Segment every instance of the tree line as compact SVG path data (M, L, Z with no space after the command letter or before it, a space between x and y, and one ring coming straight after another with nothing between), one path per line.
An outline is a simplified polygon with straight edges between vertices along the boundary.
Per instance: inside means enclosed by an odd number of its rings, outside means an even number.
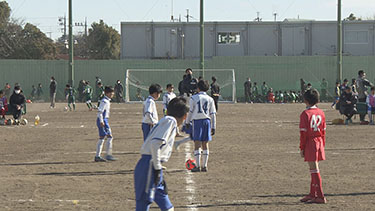
M11 18L11 9L6 1L0 1L0 59L36 59L45 60L64 59L69 51L67 44L67 37L61 36L56 42L49 38L36 26L30 23L25 23ZM92 23L88 35L74 35L74 56L83 59L119 59L120 55L120 35L114 28L107 25L103 20L99 20L99 22Z

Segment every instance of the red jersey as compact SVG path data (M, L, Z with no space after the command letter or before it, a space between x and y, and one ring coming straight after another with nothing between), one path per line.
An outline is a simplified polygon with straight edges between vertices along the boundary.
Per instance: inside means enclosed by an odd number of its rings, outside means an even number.
M300 118L300 149L305 151L306 143L309 141L315 140L316 141L321 141L323 142L323 146L325 146L326 123L325 119L325 115L323 111L315 106L308 108L301 113Z

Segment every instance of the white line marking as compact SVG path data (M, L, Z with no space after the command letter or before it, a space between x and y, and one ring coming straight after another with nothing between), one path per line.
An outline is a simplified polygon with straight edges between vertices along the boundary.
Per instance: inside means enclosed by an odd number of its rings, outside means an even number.
M188 204L192 204L195 203L195 183L193 179L193 173L190 171L186 171L186 175L185 178L186 182L186 186L185 188L187 193L190 193L191 195L187 197L188 203ZM189 159L190 159L191 147L191 142L185 144L185 161ZM197 205L190 205L188 206L190 211L198 211Z
M48 125L50 123L46 123L41 126L44 127Z

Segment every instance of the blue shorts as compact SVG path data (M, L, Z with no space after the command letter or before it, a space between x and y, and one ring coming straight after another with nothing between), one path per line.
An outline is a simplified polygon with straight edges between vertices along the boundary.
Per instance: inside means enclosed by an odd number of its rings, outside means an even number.
M111 130L111 129L108 123L108 119L105 119L103 120L105 125L104 127L101 127L99 118L97 118L97 125L99 132L99 137L111 136L112 135Z
M142 127L143 135L144 142L145 142L148 135L152 128L152 126L146 123L142 123Z
M138 162L134 171L134 183L135 191L136 207L136 211L148 211L151 203L155 201L161 210L170 210L173 206L169 198L167 193L165 193L165 188L163 180L163 172L161 169L161 179L157 185L154 184L154 170L151 159L151 155L142 155L141 159Z
M192 140L197 141L210 141L212 140L211 131L211 124L210 119L202 119L198 120L194 120L192 126Z
M368 111L375 112L375 107L368 107Z

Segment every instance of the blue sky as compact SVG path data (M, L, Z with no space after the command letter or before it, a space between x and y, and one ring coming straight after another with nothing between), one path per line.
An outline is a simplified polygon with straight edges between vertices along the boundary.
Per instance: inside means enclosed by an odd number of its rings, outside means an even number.
M321 20L336 20L336 12L337 0L232 0L205 0L205 19L208 21L232 21L236 20L243 21L251 21L256 17L256 13L259 12L264 21L273 21L273 13L278 13L277 20L283 20L286 18L295 18ZM73 0L74 10L74 22L83 22L86 16L89 24L102 18L108 24L119 30L121 21L170 21L172 0ZM67 14L67 4L68 0L7 0L12 9L12 17L21 20L35 24L44 32L52 32L47 35L55 39L62 35L58 22L58 17ZM343 0L343 16L348 16L351 12L360 17L375 17L375 0ZM199 0L173 0L174 15L177 19L179 15L186 15L186 9L190 8L190 15L193 16L193 21L198 21L199 17ZM83 32L83 27L75 27L75 33Z

